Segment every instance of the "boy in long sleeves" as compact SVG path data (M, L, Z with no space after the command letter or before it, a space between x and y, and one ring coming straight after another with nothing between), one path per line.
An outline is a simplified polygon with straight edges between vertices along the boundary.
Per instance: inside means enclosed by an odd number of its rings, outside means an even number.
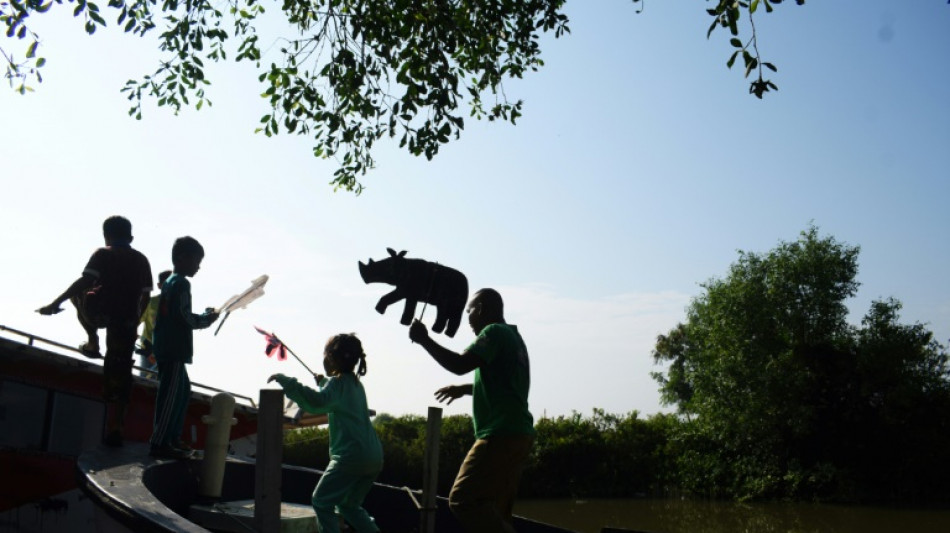
M195 275L205 254L200 243L192 237L181 237L173 244L172 257L174 272L163 284L153 335L153 351L158 365L159 381L150 454L154 457L167 458L186 458L192 451L180 441L191 390L190 382L185 365L193 361L193 330L207 328L219 317L212 308L199 315L192 312L190 283L187 278Z

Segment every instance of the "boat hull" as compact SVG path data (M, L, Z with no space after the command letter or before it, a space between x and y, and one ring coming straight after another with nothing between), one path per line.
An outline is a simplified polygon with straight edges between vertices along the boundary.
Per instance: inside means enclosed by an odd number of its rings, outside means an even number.
M94 531L93 511L84 495L79 491L75 473L78 455L100 445L108 410L102 399L102 362L56 352L33 344L33 337L27 344L0 336L0 478L0 531L35 532L75 532ZM151 434L157 382L135 375L126 417L125 438L130 444L147 442ZM257 430L257 411L253 406L238 404L234 416L238 423L232 428L231 443L233 453L248 453L255 448L254 436ZM203 447L205 434L200 418L210 412L211 393L198 389L193 394L186 415L184 439L193 441L196 447Z
M200 460L154 460L148 457L145 448L130 447L119 452L103 448L82 455L78 463L78 474L82 489L97 506L108 515L111 522L120 524L127 531L154 533L187 532L203 532L208 531L188 520L193 505L199 503L206 506L215 502L201 499L198 494L198 475L200 471ZM417 491L376 483L363 504L376 521L380 528L388 533L411 533L419 530L420 514L414 502L421 499ZM219 502L232 502L254 499L256 465L251 459L228 458ZM313 489L323 473L319 470L283 465L281 475L281 502L310 506ZM463 533L463 529L448 508L446 498L437 498L436 529L437 533ZM516 516L513 524L519 533L573 533L568 530Z

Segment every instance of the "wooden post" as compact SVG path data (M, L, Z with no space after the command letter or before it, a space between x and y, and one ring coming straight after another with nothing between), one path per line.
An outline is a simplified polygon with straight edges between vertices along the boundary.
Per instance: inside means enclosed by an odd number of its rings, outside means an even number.
M202 416L202 422L208 426L206 434L204 455L200 472L198 494L203 499L219 500L221 496L231 428L237 422L233 415L236 402L232 395L223 392L217 394L212 398L210 414Z
M260 403L258 411L258 422L255 481L254 527L259 532L280 532L281 509L282 424L284 395L282 390L274 389L261 389L260 394Z
M436 503L438 475L438 465L442 409L438 407L429 407L427 420L425 458L423 468L423 489L420 513L421 520L420 533L435 533Z

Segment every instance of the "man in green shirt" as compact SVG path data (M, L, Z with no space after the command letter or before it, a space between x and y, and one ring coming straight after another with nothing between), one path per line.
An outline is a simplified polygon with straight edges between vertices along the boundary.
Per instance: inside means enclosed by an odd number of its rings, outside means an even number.
M446 370L461 375L474 371L473 384L442 387L435 393L437 400L450 402L464 395L473 395L473 422L476 440L461 466L449 497L450 508L466 529L472 533L514 532L511 522L511 514L522 470L534 440L533 418L528 408L528 396L530 385L530 366L526 347L516 327L505 322L501 295L493 289L481 289L475 293L467 308L469 324L478 337L460 355L445 348L431 338L425 325L416 319L410 327L409 338L419 344Z

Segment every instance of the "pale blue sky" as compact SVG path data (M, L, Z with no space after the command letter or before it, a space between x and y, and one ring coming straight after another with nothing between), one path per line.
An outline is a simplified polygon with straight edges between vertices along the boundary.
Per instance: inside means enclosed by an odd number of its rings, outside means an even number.
M193 283L196 306L219 305L263 272L272 276L265 297L231 317L218 336L198 332L193 380L253 396L274 371L306 377L299 364L268 360L252 324L276 331L295 351L318 366L324 340L334 333L351 330L362 337L369 357L368 394L377 411L424 414L436 387L466 381L442 370L407 339L397 304L381 317L372 308L389 287L361 283L356 261L383 257L387 246L464 271L473 289L493 285L506 297L508 321L519 324L532 356L534 414L558 415L600 407L616 413L660 411L650 352L656 336L675 326L703 280L724 275L740 250L764 252L813 224L840 241L861 246L858 297L849 303L856 323L874 298L893 296L904 302L903 320L926 322L945 345L950 335L949 241L950 153L950 6L941 1L844 0L795 6L791 1L758 18L763 56L780 68L772 77L780 89L760 101L749 95L741 72L724 67L730 50L725 34L704 38L710 20L702 2L649 2L641 15L627 1L572 1L567 4L573 34L542 44L545 68L505 87L509 97L525 99L525 114L517 126L468 120L461 140L445 146L433 162L403 154L394 143L378 143L377 169L362 179L367 191L360 198L328 187L334 165L313 158L306 137L253 135L265 107L253 68L230 65L210 68L212 107L173 116L165 110L148 109L142 122L127 117L127 102L119 90L125 81L154 69L156 41L127 36L113 28L88 38L66 8L33 21L44 40L45 80L28 97L0 89L0 147L5 205L0 214L0 273L7 284L0 302L0 323L73 344L83 335L67 312L49 319L31 312L64 290L100 242L101 220L119 213L132 219L137 247L149 256L155 272L168 267L173 239L188 233L205 244L207 259ZM465 327L445 345L460 351L473 337ZM457 401L446 412L468 412L469 404Z

